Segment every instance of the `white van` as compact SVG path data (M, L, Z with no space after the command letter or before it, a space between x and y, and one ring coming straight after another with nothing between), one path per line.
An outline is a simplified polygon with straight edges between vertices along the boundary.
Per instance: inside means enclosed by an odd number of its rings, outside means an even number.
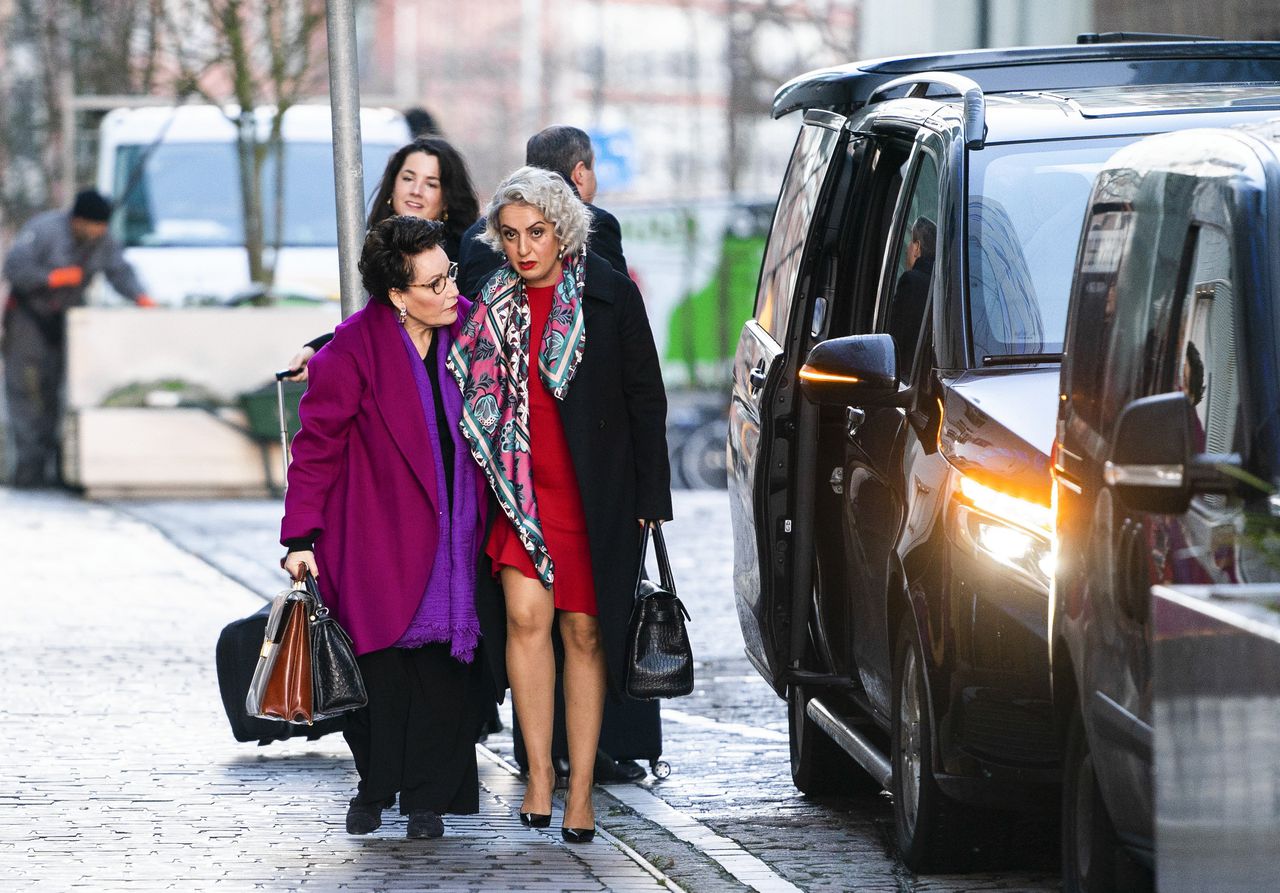
M228 304L251 290L243 233L242 208L234 126L223 111L211 105L112 110L100 125L98 188L119 204L111 226L152 299L166 306ZM330 108L326 105L298 105L287 110L283 124L285 147L284 236L276 268L275 292L311 300L338 300L339 284ZM366 206L389 156L411 138L402 114L390 109L364 109L361 115ZM263 183L267 245L272 245L275 164L269 160ZM275 109L263 108L258 113L260 131L264 137Z

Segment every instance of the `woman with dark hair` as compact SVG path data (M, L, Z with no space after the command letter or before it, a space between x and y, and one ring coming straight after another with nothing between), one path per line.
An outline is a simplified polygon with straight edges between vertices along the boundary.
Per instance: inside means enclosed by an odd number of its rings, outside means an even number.
M475 600L475 575L482 534L485 485L461 435L462 399L458 386L445 369L445 358L469 305L455 290L456 267L442 249L442 223L397 215L371 227L358 265L371 302L339 325L331 343L313 359L310 385L299 406L301 429L293 440L280 542L289 550L281 563L295 580L310 569L322 583L327 604L350 635L368 694L368 706L350 714L344 731L361 780L345 817L348 834L367 834L380 827L382 810L399 798L400 812L409 816L407 835L412 838L443 835L442 813L470 814L478 811L478 778L474 745L492 680L485 678Z
M443 138L431 136L418 138L396 151L389 159L371 203L368 221L369 229L386 217L398 214L436 220L444 224L444 248L451 261L457 260L463 232L479 217L479 207L466 164L459 152Z
M478 578L477 606L500 692L508 679L528 756L528 785L520 811L522 823L535 827L549 826L555 775L551 755L556 672L551 630L557 626L564 646L563 680L570 772L562 830L564 840L580 844L594 839L593 773L606 691L621 692L626 628L638 573L642 527L671 517L670 475L665 428L666 400L657 353L642 298L635 284L585 248L592 218L588 210L558 174L524 166L499 185L486 212L486 240L503 251L508 262L487 281L450 352L449 367L463 388L463 433L491 488L490 528Z
M390 156L371 202L367 222L368 230L392 215L418 217L443 223L442 246L450 261L458 260L463 233L479 216L479 206L466 164L460 153L443 138L431 136L418 138L403 146ZM297 371L289 380L307 381L307 364L313 355L332 338L332 334L325 334L309 342L290 360L288 368Z

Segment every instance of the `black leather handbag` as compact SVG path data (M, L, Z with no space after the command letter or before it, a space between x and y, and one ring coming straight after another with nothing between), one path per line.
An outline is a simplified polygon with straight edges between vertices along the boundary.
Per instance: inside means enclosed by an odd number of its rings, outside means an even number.
M306 603L309 609L312 673L312 720L319 720L365 706L367 702L367 693L353 652L351 638L331 615L323 602L314 576L308 572L305 580L308 596Z
M678 697L691 693L694 686L693 657L685 621L689 619L688 613L677 596L664 541L660 526L646 524L642 535L640 571L627 633L627 642L625 690L630 697L643 700ZM651 528L659 565L660 582L656 584L643 575Z

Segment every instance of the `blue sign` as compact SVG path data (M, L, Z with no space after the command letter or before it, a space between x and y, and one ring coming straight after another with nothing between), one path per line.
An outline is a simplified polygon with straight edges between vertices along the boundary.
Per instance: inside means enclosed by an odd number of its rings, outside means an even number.
M588 131L595 153L595 171L598 190L604 192L628 189L633 178L634 141L629 127L613 130L605 130L593 129Z

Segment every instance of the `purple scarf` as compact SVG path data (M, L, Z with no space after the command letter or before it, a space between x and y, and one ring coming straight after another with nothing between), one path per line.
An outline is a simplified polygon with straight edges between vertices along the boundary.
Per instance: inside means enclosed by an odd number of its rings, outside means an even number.
M458 429L462 413L462 396L445 367L448 331L444 326L435 329L437 370L436 385L442 388L441 398L450 430L442 433L438 427L431 380L411 338L402 326L401 334L410 362L432 444L438 445L442 436L450 436L454 442L453 483L452 500L448 499L448 489L441 451L437 446L432 450L439 502L439 538L429 579L417 611L395 647L414 648L433 642L450 642L452 657L464 663L472 661L481 634L475 607L475 577L479 535L478 524L477 479L480 470L472 460ZM445 506L451 506L451 512L442 511Z

